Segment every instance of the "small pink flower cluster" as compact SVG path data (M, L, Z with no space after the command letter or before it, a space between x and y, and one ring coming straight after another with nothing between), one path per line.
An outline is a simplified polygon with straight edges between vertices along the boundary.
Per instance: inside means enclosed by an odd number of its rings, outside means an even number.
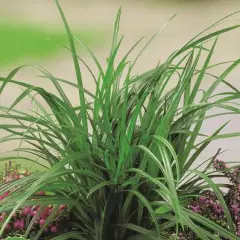
M221 172L226 170L228 167L224 161L222 160L217 159L217 160L214 161L213 166L216 170Z
M32 230L33 231L35 231L41 228L45 223L47 219L51 214L54 208L54 206L50 205L46 207L45 206L42 210L41 206L27 206L17 211L13 216L11 220L8 224L5 230L5 233L8 234L13 233L18 231L19 232L26 230L30 222L33 218L33 217L37 216L34 223ZM61 223L61 218L67 214L68 210L67 206L62 204L63 205L60 205L56 215L53 221L45 228L44 232L47 233L57 234L59 231L59 226ZM8 215L7 213L3 212L0 216L0 222L3 222L4 220Z
M27 176L31 174L29 171L25 170L24 171L20 171L19 166L16 165L15 167L12 166L12 162L10 160L8 164L5 164L5 174L2 178L2 182L1 180L0 182L5 183L12 181L14 181L22 178ZM11 192L9 189L8 191L7 191L0 195L0 201L7 197Z
M236 226L236 235L240 237L240 184L237 184L237 186L232 187L228 193L227 197L228 203L230 207L230 211L235 222Z
M196 235L192 232L191 231L187 232L181 232L181 230L178 234L178 238L176 239L181 240L194 240L196 239ZM175 233L171 235L174 237L177 235Z
M14 166L13 168L12 163L10 160L7 165L6 163L5 166L5 174L2 179L3 184L4 183L12 181L17 180L30 175L31 174L30 172L26 170L22 171L20 171L20 166L18 165Z
M200 214L215 222L221 226L224 227L226 227L227 223L223 208L218 200L216 196L213 192L209 191L204 191L198 199L188 206L188 208L195 212Z
M223 160L215 160L213 164L213 168L217 171L222 173L224 177L228 179L232 184L228 191L224 196L224 198L231 214L232 214L232 218L235 224L236 232L236 236L240 237L240 167L230 168ZM205 191L201 193L201 196L188 205L188 208L197 213L213 221L222 227L228 229L228 224L222 207L214 192L210 191ZM199 238L190 230L186 230L178 232L178 240L196 240ZM217 236L224 240L229 240L219 236ZM216 237L218 234L216 232Z
M239 184L240 182L240 168L235 168L234 170L230 171L230 170L225 174L233 184Z
M224 173L225 177L227 177L232 184L232 186L229 190L228 195L227 193L226 200L227 202L234 221L235 221L236 229L236 234L239 238L240 236L240 168L238 167L231 169L222 161L221 162L216 160L215 163L214 167L216 170L220 170Z
M39 206L27 206L18 210L12 217L5 229L5 235L8 236L13 235L16 233L22 233L26 230L30 223L34 219L34 223L30 233L32 232L36 232L43 226L50 215L56 206L49 205L45 207ZM60 229L60 225L62 224L62 220L68 215L69 209L65 204L60 205L54 218L49 225L44 228L44 234L50 234L55 236L59 233ZM11 181L15 181L23 177L25 177L31 174L29 171L20 172L18 167L13 168L10 161L6 168L5 175L1 181L5 183ZM0 214L0 226L4 221L8 215L5 211ZM0 201L4 200L11 192L11 190L9 190L1 195L0 196ZM47 195L43 190L38 192L33 195L40 196L45 196Z

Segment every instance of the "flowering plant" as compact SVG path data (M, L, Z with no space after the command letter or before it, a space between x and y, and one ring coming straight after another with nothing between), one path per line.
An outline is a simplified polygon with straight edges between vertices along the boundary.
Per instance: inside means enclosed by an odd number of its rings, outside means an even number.
M35 206L26 206L19 209L15 212L6 226L3 237L6 236L29 235L32 239L38 233L42 226L44 226L44 230L38 239L47 239L62 233L67 230L66 225L64 226L69 217L69 210L67 206L61 203L56 212L54 205L42 206L41 205ZM2 183L14 182L32 174L27 170L21 170L20 165L13 166L11 160L10 162L5 164L5 171L1 180ZM8 195L16 190L16 187L6 191L0 197L0 201L3 202ZM0 212L0 226L9 215L9 213L5 212ZM48 193L44 191L39 191L32 196L35 197L47 197ZM52 215L51 214L55 209L55 213L49 222L48 218ZM28 234L25 234L27 230Z
M240 167L235 167L231 168L222 160L215 160L213 164L214 169L218 172L223 174L223 177L231 183L226 193L222 193L234 223L234 225L236 236L240 237ZM224 212L224 209L214 191L210 190L206 190L201 192L199 197L198 197L189 204L188 207L190 209L194 212L199 214L216 223L224 228L228 229L228 223L227 218ZM198 240L199 238L194 232L189 229L185 231L180 231L178 234L178 240ZM227 238L222 237L218 232L212 232L221 239L226 240Z

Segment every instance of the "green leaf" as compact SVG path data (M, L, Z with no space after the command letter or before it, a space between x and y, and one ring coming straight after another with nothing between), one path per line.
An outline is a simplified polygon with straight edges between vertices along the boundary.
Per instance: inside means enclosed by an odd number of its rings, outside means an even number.
M28 240L26 238L20 237L8 237L4 239L8 240Z
M83 124L84 128L87 132L88 126L87 120L86 105L85 98L84 94L82 77L80 67L78 61L76 50L72 34L66 19L62 9L58 1L59 0L55 0L57 6L62 19L67 33L71 49L72 53L73 62L74 64L76 76L78 84L79 98L81 107L83 108L81 120Z

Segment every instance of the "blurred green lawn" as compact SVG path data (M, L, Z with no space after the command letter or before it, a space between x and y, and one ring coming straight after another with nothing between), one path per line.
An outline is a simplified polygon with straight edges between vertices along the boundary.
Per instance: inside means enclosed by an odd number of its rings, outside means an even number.
M64 31L45 30L38 26L22 24L13 25L12 23L4 22L0 22L0 69L6 65L17 64L21 65L25 63L27 59L44 58L52 57L58 52L62 50L64 45L68 46L68 42L67 37ZM103 42L103 32L99 30L93 29L82 29L80 30L74 31L74 34L90 47L95 46ZM12 162L20 164L24 168L32 169L30 170L36 169L40 170L39 165L20 159ZM0 161L0 172L4 171L4 166L5 162Z
M23 24L14 24L6 22L0 22L0 68L6 65L15 63L20 64L24 64L24 59L30 59L40 57L51 57L60 50L63 49L63 45L67 45L68 44L66 35L64 29L61 31L47 30L49 31L43 29L39 26L35 26ZM88 46L92 46L98 43L103 36L102 32L100 30L88 29L82 29L77 31L73 33L88 45Z

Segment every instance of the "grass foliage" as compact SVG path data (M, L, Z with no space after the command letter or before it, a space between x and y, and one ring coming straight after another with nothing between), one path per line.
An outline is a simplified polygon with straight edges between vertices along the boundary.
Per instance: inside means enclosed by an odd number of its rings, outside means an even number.
M1 124L0 128L6 130L10 135L1 139L1 142L19 139L29 144L29 147L19 148L17 152L30 154L29 159L31 161L38 157L49 166L44 172L33 174L17 182L17 187L0 207L0 211L13 211L1 228L1 233L15 211L25 205L67 204L72 206L77 225L75 230L53 239L109 240L174 239L168 235L169 231L178 232L178 228L190 228L203 240L218 239L212 232L216 232L228 239L237 240L232 218L225 204L219 187L224 185L215 183L210 179L220 176L208 168L217 155L206 160L206 167L200 171L198 166L193 168L200 155L213 140L238 136L240 133L222 134L221 131L227 123L221 126L209 136L201 135L200 130L204 120L226 114L239 114L239 107L236 103L240 96L240 92L227 81L228 75L239 65L240 61L231 62L219 76L211 75L208 71L216 65L210 65L219 36L240 27L239 24L211 32L216 23L188 42L181 48L171 54L167 60L148 72L138 76L132 76L132 70L139 56L133 61L128 61L128 56L140 41L116 64L115 60L122 42L119 32L121 9L118 13L115 24L112 44L107 61L107 68L103 69L93 52L88 47L84 48L90 54L98 69L96 76L88 67L96 86L96 92L93 94L84 89L80 65L80 59L77 54L75 44L79 42L72 34L58 1L56 1L67 32L76 73L77 83L54 77L44 69L40 69L41 73L52 82L58 92L58 96L43 88L32 85L23 81L18 81L13 78L21 67L14 70L6 77L1 77L1 93L9 83L25 89L9 109L2 106L0 117L11 120L9 124ZM213 188L224 208L228 223L228 229L224 229L211 221L187 209L188 202L203 189ZM24 100L29 94L40 96L49 107L43 107L36 101L39 111L33 114L15 109L19 102ZM71 85L79 97L79 105L73 107L62 87L63 84ZM207 89L201 91L200 87L205 78L209 75L214 79ZM38 196L33 200L30 195L42 189L53 193L48 196ZM16 182L0 185L0 194L10 188L16 187ZM209 111L214 108L220 109L221 113L209 115ZM224 85L227 90L220 93L215 90L220 85ZM2 155L2 161L7 159ZM82 65L88 66L84 61Z

